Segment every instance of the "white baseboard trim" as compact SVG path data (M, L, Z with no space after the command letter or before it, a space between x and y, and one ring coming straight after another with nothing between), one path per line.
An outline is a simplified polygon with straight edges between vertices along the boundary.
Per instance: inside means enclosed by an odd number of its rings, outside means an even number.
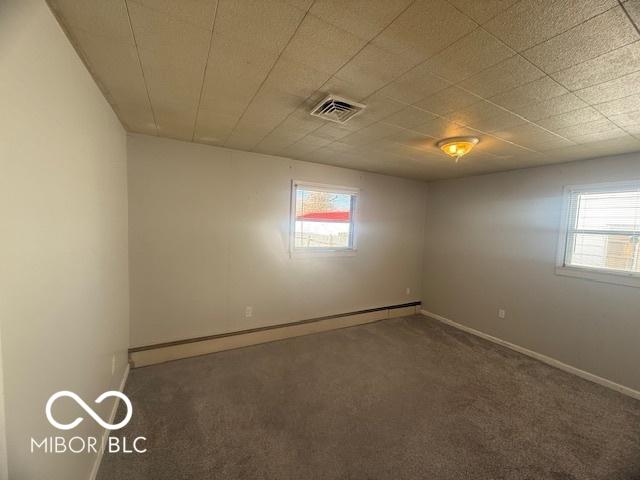
M420 314L436 320L460 330L505 347L535 359L554 367L600 385L636 399L640 400L640 392L631 388L577 368L550 357L474 329L470 327L460 324L440 315L421 309Z
M104 453L104 449L111 430L105 429L102 435L101 446L93 465L90 475L89 480L95 480L97 476ZM122 377L118 390L123 393L130 370L129 364L127 364ZM109 423L113 424L114 423L120 401L117 397L109 417Z

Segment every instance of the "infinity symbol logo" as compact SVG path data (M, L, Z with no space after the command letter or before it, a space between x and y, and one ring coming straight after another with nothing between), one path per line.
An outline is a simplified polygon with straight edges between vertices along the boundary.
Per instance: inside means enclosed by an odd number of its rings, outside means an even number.
M100 395L94 402L100 404L104 399L111 397L116 397L123 401L127 408L127 413L124 419L120 422L116 424L111 424L102 420L103 419L76 394L70 391L59 391L50 397L46 404L45 412L48 420L53 426L61 430L69 430L74 428L82 422L84 418L80 416L68 424L62 424L56 421L52 416L51 409L54 402L61 397L68 397L72 399L101 426L106 429L113 430L117 430L128 424L132 416L132 404L126 395L118 391L107 391Z

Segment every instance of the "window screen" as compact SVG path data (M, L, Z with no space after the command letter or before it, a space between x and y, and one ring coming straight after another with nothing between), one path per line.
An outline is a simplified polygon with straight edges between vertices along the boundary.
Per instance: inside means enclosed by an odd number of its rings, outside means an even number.
M321 187L310 185L294 184L294 200L295 204L293 226L293 246L295 250L354 250L354 216L357 193L335 187Z
M564 265L632 274L640 274L640 183L616 188L600 189L596 187L570 191L569 198L567 240Z

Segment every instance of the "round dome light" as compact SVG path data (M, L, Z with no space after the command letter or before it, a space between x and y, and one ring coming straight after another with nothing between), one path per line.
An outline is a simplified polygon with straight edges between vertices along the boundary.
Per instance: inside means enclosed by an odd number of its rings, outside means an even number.
M453 137L445 139L438 142L437 145L443 152L451 157L455 158L457 163L460 158L470 152L475 145L479 143L479 139L475 137Z

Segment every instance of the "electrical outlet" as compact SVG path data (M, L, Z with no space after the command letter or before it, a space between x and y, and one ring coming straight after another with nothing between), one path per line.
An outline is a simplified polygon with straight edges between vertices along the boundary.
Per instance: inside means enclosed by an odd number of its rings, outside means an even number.
M408 286L405 291L405 293L408 297L411 293L411 290Z
M498 310L498 317L501 319L505 319L506 315L506 311L504 309L500 308Z
M115 372L116 366L116 357L114 353L112 356L111 369L112 376Z
M252 317L253 311L251 306L246 306L245 309L245 318L247 318Z

